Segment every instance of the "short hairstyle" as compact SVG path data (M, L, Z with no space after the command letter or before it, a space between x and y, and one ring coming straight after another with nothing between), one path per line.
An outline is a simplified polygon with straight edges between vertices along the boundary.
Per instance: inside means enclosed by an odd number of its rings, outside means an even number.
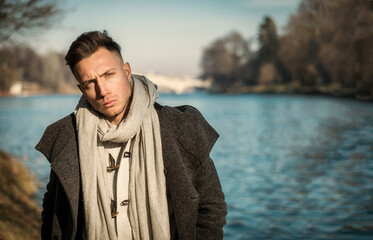
M121 53L121 49L120 45L113 40L108 34L106 30L102 31L104 32L96 31L84 32L72 43L65 57L66 65L68 65L74 74L74 68L77 63L83 59L88 57L98 50L98 48L103 47L110 51L113 51L117 53L123 62L123 59Z

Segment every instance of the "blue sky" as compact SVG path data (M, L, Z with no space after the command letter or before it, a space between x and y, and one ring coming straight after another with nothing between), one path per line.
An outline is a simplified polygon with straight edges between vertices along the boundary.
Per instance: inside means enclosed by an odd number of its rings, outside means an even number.
M107 29L109 33L122 47L123 55L126 61L130 62L133 72L140 73L151 71L168 75L180 76L184 75L195 76L200 73L199 64L203 49L216 39L234 30L242 34L245 38L256 37L257 29L264 16L269 15L274 19L280 32L286 24L291 13L295 13L301 0L187 0L130 1L110 0L105 1L91 0L63 0L61 4L65 11L64 16L50 29L39 34L34 34L28 37L27 41L42 53L50 50L66 52L71 42L81 33L86 31Z

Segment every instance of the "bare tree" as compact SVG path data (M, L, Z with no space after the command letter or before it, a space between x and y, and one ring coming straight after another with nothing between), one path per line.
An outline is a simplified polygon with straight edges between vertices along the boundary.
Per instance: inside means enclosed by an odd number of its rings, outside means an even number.
M218 39L209 46L204 49L201 65L203 69L203 76L207 77L217 75L227 75L231 73L232 68L233 64L233 60L230 54L226 48L223 40Z
M13 34L18 33L23 34L26 30L28 31L33 30L39 28L43 28L48 27L53 17L60 13L60 9L58 7L57 0L0 0L0 43L10 38Z
M237 32L232 32L221 38L214 41L211 45L204 49L203 54L201 61L201 66L203 71L202 78L213 78L215 86L222 90L234 85L238 85L242 83L243 79L239 74L240 70L243 66L248 60L250 56L250 52L248 42Z
M300 5L298 12L293 15L287 26L285 35L281 39L280 56L291 73L293 80L298 81L303 85L307 85L328 84L332 81L335 86L367 93L372 90L373 84L372 79L373 73L372 68L373 60L372 59L373 49L372 45L373 29L371 22L373 21L373 1L359 1L343 0L337 1L327 0L323 1L317 0L303 0Z
M48 88L52 89L52 91L56 92L60 92L60 91L64 92L64 89L68 88L71 89L76 88L76 84L75 80L70 72L70 69L66 65L64 59L64 54L55 52L50 52L42 57L42 84Z

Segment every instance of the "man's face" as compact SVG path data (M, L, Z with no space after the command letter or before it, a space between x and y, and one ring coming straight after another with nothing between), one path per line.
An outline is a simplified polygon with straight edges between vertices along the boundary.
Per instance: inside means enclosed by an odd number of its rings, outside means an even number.
M114 52L111 52L105 48L100 48L89 57L81 60L75 66L75 76L79 83L79 87L83 94L94 109L104 115L112 123L118 125L123 118L128 103L131 96L131 88L129 81L131 78L131 72L130 65L127 63L123 64L118 54Z

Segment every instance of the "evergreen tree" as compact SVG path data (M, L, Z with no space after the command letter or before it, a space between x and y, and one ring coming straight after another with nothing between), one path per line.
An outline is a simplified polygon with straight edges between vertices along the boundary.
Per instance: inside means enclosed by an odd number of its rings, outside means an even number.
M277 56L279 45L276 26L273 20L268 16L266 16L261 24L259 28L258 36L259 46L258 55L259 61L263 63L266 62L274 62L277 60Z

